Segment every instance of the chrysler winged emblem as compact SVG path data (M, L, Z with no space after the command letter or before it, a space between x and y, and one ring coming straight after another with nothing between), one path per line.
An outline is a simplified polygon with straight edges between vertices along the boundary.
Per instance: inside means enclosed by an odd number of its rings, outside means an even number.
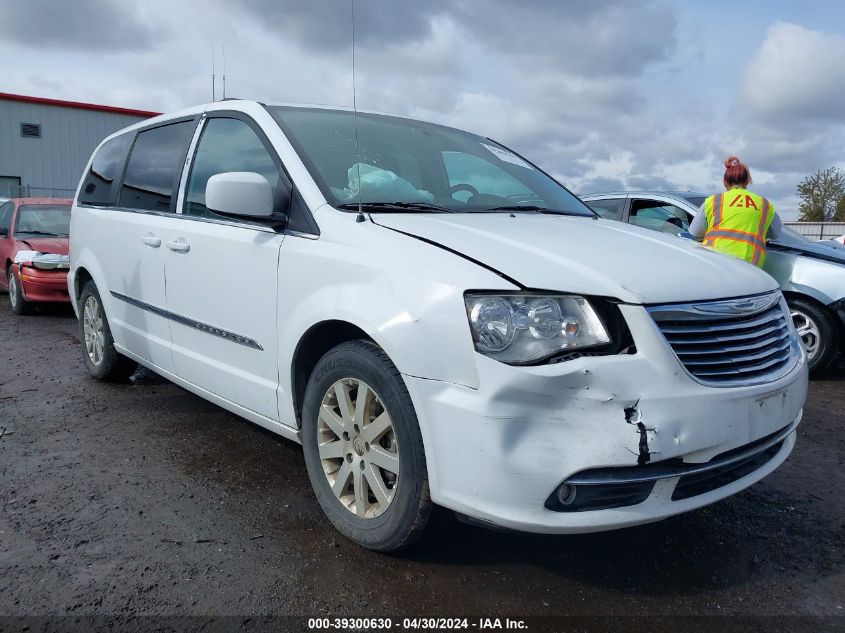
M708 314L737 315L749 314L762 311L770 307L779 301L780 297L778 292L763 296L737 299L711 303L692 305L693 310L700 313Z

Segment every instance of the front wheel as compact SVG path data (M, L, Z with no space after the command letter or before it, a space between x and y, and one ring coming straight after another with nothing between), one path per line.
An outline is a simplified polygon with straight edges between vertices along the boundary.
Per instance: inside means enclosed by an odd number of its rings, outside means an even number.
M803 299L795 298L787 301L791 316L797 332L806 350L808 359L808 368L811 373L819 372L828 367L837 353L838 345L838 333L831 315L822 308L811 302Z
M19 280L10 266L7 271L7 280L9 291L9 298L10 306L13 312L18 315L25 315L31 313L32 309L32 304L25 299L23 293Z
M396 367L379 347L369 341L351 341L333 348L317 364L309 380L304 399L302 433L305 459L309 477L319 503L332 524L346 537L367 548L379 551L392 551L408 547L420 537L432 513L423 445L416 414L404 383Z
M109 325L96 287L92 281L88 281L83 287L79 300L80 312L80 337L83 346L84 358L89 374L97 380L106 381L114 381L127 379L132 373L136 367L134 361L118 353L115 348Z

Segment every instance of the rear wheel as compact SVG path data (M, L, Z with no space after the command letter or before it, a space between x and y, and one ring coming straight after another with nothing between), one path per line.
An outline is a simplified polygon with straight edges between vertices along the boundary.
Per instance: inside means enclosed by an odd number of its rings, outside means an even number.
M376 345L367 341L352 341L340 345L329 351L318 363L309 380L304 400L302 434L306 465L311 483L321 507L334 526L346 537L365 547L380 551L391 551L408 547L421 536L432 512L422 440L413 406L401 376L386 354Z
M13 312L18 315L23 315L31 313L32 309L32 304L25 299L23 293L20 283L11 266L7 269L7 279L9 291L9 298L10 306Z
M835 323L829 313L814 303L801 298L794 298L787 301L793 321L798 334L802 341L808 356L808 369L812 374L823 370L828 367L835 356L838 348L838 334Z
M80 338L82 342L85 361L89 374L97 380L108 381L126 380L136 368L136 363L130 359L118 353L115 347L107 319L96 287L92 281L88 281L83 287L79 300L80 312Z

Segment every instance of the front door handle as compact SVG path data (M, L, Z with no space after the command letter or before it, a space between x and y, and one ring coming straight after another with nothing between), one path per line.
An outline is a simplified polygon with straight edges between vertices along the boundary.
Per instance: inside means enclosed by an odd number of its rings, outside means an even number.
M167 248L175 252L186 253L190 251L190 245L185 239L180 237L174 240L168 241L166 244Z
M161 243L161 239L155 235L151 233L146 233L142 238L143 243L149 247L156 248L160 247Z

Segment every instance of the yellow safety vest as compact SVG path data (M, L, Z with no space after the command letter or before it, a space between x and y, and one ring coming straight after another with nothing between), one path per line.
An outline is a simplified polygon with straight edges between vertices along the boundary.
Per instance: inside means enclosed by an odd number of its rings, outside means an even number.
M775 210L773 204L763 197L741 188L735 188L728 191L708 197L703 205L709 227L702 242L720 252L740 258L759 267L763 267L766 257L766 235L774 217Z

